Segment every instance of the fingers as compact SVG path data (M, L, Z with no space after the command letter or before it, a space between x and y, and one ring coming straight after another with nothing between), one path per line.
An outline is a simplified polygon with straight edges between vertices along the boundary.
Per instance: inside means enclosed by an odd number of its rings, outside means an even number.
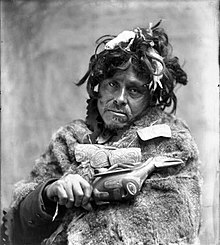
M92 194L92 188L90 184L84 179L79 175L75 174L70 174L53 183L50 188L50 196L55 196L58 198L58 202L60 205L64 205L68 208L72 208L73 206L78 207L82 206L83 207L87 210L91 210L91 206L89 203L90 198Z
M68 199L68 197L66 191L63 186L63 185L58 183L57 187L57 191L56 191L58 199L58 203L61 205L65 205Z
M68 208L72 208L74 204L74 196L73 194L71 182L69 182L67 181L63 187L63 188L66 193L67 198L63 204L64 205Z
M86 206L88 203L91 197L92 193L92 187L86 180L82 179L81 185L82 191L83 189L84 195L82 201L82 206Z
M74 186L73 187L73 191L75 199L74 205L77 207L80 207L81 206L84 195L83 189L82 188L80 184L80 182L76 182Z
M81 206L88 210L91 210L91 205L88 205L90 199L92 194L92 186L84 179L80 176L78 174L78 181L75 186L74 193L75 201L74 205L77 207Z

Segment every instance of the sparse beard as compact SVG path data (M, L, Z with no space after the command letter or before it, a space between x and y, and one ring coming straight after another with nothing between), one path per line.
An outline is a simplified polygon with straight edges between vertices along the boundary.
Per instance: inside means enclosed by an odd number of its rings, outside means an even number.
M122 129L127 125L122 125L112 124L108 124L110 125L105 124L105 128L106 128L112 131L113 130Z
M105 123L105 128L110 129L108 130L112 130L123 129L123 128L128 126L129 124L128 122L124 123L126 122L120 122L120 119L118 117L114 117L114 119L113 117L110 123Z

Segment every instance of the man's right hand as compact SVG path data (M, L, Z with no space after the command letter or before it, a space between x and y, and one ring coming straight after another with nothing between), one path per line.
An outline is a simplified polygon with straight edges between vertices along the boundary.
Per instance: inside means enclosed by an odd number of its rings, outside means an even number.
M90 202L89 203L92 193L92 186L83 178L80 175L76 174L68 174L56 181L49 185L45 187L45 193L48 198L49 199L55 202L56 202L57 200L60 205L64 205L68 208L72 208L73 206L78 207L82 207L87 210L91 210L92 208Z

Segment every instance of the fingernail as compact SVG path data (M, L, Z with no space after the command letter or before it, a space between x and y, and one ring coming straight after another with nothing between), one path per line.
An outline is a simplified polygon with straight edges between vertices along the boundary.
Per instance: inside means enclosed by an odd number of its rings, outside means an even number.
M88 205L82 205L83 208L88 211L92 211L93 209L90 203L86 204Z

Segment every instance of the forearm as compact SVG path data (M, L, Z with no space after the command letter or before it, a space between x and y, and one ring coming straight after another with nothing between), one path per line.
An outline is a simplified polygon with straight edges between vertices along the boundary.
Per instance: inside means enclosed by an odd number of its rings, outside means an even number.
M46 185L55 180L51 180L43 184L40 184L37 188L28 195L26 197L20 204L16 215L15 232L19 237L18 239L24 243L34 243L42 241L45 238L51 235L54 230L56 229L60 222L60 218L62 217L64 210L59 208L59 213L56 219L52 221L55 211L56 207L56 203L49 201L43 201L43 191Z

